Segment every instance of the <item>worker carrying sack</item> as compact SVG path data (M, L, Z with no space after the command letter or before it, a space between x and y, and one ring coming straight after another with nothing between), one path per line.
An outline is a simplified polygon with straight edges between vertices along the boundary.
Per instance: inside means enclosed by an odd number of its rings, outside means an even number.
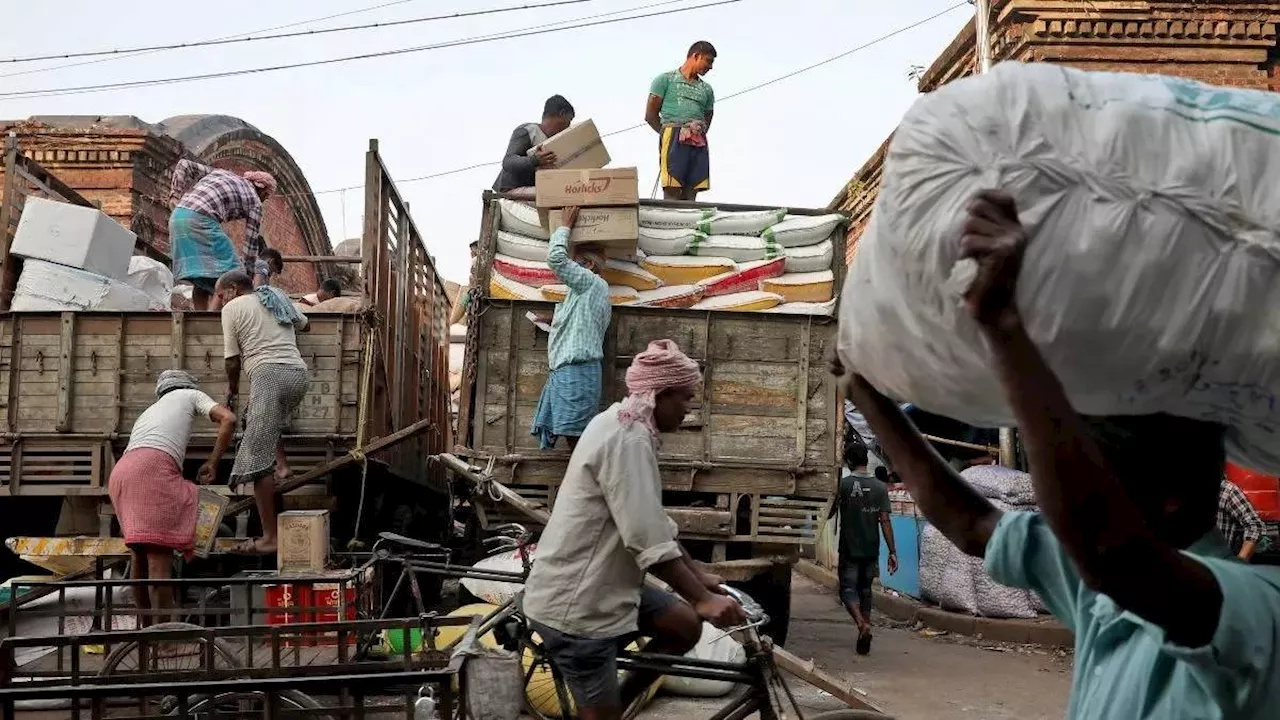
M959 261L959 237L967 204L981 188L1002 188L1013 196L1030 236L1015 299L1026 328L1080 413L1102 415L1167 413L1226 424L1228 453L1242 464L1274 474L1280 471L1280 207L1276 199L1280 181L1280 96L1267 92L1214 87L1182 79L1150 75L1089 73L1049 64L1006 62L985 75L956 81L918 99L893 135L874 212L850 268L841 301L839 348L843 360L889 396L976 425L1007 425L1013 422L984 340L960 299L976 269L972 261Z

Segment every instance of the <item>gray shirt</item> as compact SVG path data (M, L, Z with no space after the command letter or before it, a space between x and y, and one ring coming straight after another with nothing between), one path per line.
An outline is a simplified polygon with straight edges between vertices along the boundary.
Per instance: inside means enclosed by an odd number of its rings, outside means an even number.
M536 171L538 167L537 159L530 151L537 145L546 141L547 137L538 123L527 123L516 128L512 134L502 162L502 169L492 188L498 192L505 192L524 187L531 187L535 185Z
M625 429L617 419L620 404L615 404L589 422L571 458L550 519L537 548L536 559L525 589L524 608L526 616L561 632L585 638L602 639L618 637L637 630L638 606L646 571L652 566L681 557L676 524L665 514L661 496L661 478L652 438L646 427L638 421Z

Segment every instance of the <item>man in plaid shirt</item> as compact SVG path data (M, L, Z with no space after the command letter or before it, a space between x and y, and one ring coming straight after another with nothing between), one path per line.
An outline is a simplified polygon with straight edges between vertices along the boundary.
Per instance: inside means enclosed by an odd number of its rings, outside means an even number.
M225 222L243 219L245 223L245 250L243 264L245 271L255 276L266 274L265 264L257 261L267 247L261 233L264 201L277 189L276 181L268 172L250 171L241 175L182 159L172 173L169 203L174 209L170 217L170 238L175 281L189 281L193 286L193 303L196 310L207 310L218 278L230 271L242 269L233 244L221 226Z
M1218 530L1226 540L1232 552L1237 554L1240 559L1247 562L1251 559L1266 529L1265 525L1241 489L1224 477L1221 481L1217 519Z

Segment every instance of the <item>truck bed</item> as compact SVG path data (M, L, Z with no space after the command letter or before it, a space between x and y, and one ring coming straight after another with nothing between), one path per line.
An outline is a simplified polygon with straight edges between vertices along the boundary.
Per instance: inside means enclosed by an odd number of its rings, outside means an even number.
M681 525L682 538L711 541L722 561L726 544L811 545L837 481L839 446L837 389L827 373L824 358L837 329L834 317L615 306L605 343L604 404L615 402L625 396L624 374L633 357L655 339L670 338L704 367L703 383L681 430L665 437L659 454L668 512ZM526 319L526 312L551 310L552 302L485 299L472 304L456 453L482 462L495 459L494 477L524 497L551 507L568 461L568 450L541 451L528 429L547 375L547 336ZM496 226L493 196L487 196L486 222L482 231L482 263L471 287L486 288ZM838 288L843 266L834 261Z

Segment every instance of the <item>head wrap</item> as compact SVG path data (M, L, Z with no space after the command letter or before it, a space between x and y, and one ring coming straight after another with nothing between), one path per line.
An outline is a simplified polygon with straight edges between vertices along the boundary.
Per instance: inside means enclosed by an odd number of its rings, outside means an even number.
M181 389L199 389L197 378L184 370L164 370L158 377L156 388L157 399L172 390Z
M674 342L668 339L650 341L647 349L636 356L626 373L627 395L617 416L625 428L638 421L644 424L656 439L659 434L653 415L657 394L665 390L680 388L697 388L701 382L702 375L697 363L684 354Z
M277 189L277 181L271 174L260 171L248 171L242 174L245 179L257 188L264 189L270 194L274 194Z

